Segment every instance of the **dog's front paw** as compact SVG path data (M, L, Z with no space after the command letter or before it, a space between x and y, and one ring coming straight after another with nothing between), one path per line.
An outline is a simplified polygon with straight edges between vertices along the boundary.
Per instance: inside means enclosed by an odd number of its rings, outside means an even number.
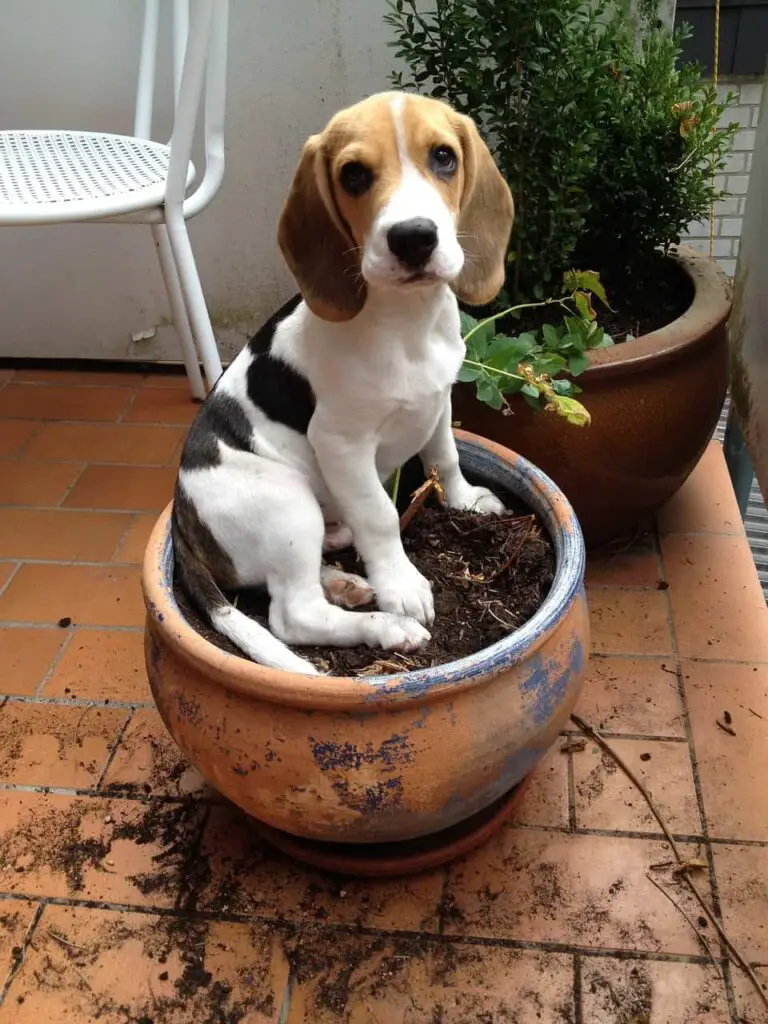
M430 626L434 620L434 601L431 584L407 559L403 564L390 571L370 573L369 580L374 589L378 606L382 611L416 620L423 626Z
M454 493L447 493L447 503L450 508L463 511L469 511L481 514L501 515L507 511L501 500L486 487L472 485L466 483Z
M430 639L430 634L416 619L379 612L371 614L369 618L370 626L366 640L368 646L409 653L422 648Z

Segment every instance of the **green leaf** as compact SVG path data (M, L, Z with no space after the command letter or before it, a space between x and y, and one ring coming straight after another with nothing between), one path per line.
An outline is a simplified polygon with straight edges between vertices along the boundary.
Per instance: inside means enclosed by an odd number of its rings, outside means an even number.
M460 328L462 336L463 337L467 335L471 329L475 327L479 321L467 313L462 310L459 311L460 324Z
M566 378L560 378L552 382L552 386L555 393L559 395L569 396L577 392L578 390L570 379Z
M533 363L536 374L554 375L564 370L567 365L566 359L560 354L549 352L544 352L536 358Z
M582 427L587 426L591 423L591 417L588 411L581 403L574 399L569 397L558 396L547 402L546 408L550 410L566 420L573 425Z
M550 324L544 324L542 328L542 333L544 344L549 348L555 350L560 347L562 340L562 330L558 330L558 328Z
M521 388L521 393L525 396L538 399L540 395L538 388L534 385L529 383L524 383Z
M514 378L505 377L500 379L497 383L502 394L506 395L519 393L526 382L520 377Z
M532 349L531 345L516 338L510 338L499 335L494 338L483 361L485 365L497 369L514 371L521 360L528 356Z
M466 383L475 381L483 375L481 370L463 364L460 369L457 376L457 381Z
M590 327L594 328L589 333L587 344L587 348L592 349L603 347L602 345L604 334L604 330L593 323Z
M477 395L478 399L496 410L500 410L503 405L503 397L496 383L488 377L477 384Z
M575 291L573 295L573 299L577 309L582 318L590 321L594 320L596 315L591 305L589 294L583 291Z
M584 372L589 365L589 360L587 356L581 353L577 353L570 356L568 362L568 370L573 376L577 376Z
M578 291L585 291L594 295L609 309L611 308L603 285L598 272L589 270L584 271L570 270L564 274L563 282L566 291L572 293Z

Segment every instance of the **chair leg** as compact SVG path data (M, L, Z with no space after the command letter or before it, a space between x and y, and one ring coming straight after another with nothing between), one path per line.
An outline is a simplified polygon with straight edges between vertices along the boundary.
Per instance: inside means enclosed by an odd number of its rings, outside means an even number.
M208 387L212 388L223 371L215 339L185 222L181 211L167 209L166 225L183 294L194 337L199 350L207 380Z
M205 387L200 370L199 360L185 305L184 299L167 231L164 224L152 224L152 233L169 302L172 317L179 339L184 363L190 384L193 398L200 400L205 398Z

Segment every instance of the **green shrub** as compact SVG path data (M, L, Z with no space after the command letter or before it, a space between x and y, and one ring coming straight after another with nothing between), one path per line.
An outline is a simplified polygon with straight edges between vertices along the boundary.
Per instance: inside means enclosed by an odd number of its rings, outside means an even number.
M678 66L680 35L671 36L656 18L656 0L641 0L639 24L626 18L621 0L424 0L388 0L396 55L409 70L392 74L393 85L446 98L457 110L475 117L516 197L516 218L511 245L508 289L512 294L539 298L557 292L564 270L573 264L615 267L617 259L636 272L635 283L640 283L644 265L658 246L667 249L690 222L703 219L719 193L713 184L713 173L722 166L735 126L721 130L716 127L726 105L718 102L714 89L701 87L698 69Z

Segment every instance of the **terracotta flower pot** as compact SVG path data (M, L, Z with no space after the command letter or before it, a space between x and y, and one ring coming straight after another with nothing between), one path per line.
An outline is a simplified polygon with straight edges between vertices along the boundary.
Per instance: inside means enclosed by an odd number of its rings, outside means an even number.
M270 826L301 837L349 843L392 842L433 834L471 817L501 797L528 775L563 727L575 703L588 656L589 626L583 583L585 556L580 530L569 504L546 476L519 456L493 443L458 432L462 464L474 478L508 488L540 515L556 545L556 574L548 597L533 618L515 633L479 653L444 666L397 675L362 678L310 677L270 669L220 650L202 638L182 616L172 593L173 554L169 533L169 508L163 513L151 537L144 562L143 585L147 610L146 663L152 690L164 722L182 751L215 787L251 815Z
M512 401L514 416L504 416L476 400L474 385L458 384L454 390L454 417L465 428L514 448L552 477L572 503L588 545L596 546L631 532L672 497L699 461L718 421L726 391L728 375L728 353L725 327L731 308L730 283L712 260L682 248L675 258L693 281L696 297L685 314L667 326L635 340L589 353L590 364L578 381L584 392L580 397L592 415L592 426L580 429L531 409L516 395Z

